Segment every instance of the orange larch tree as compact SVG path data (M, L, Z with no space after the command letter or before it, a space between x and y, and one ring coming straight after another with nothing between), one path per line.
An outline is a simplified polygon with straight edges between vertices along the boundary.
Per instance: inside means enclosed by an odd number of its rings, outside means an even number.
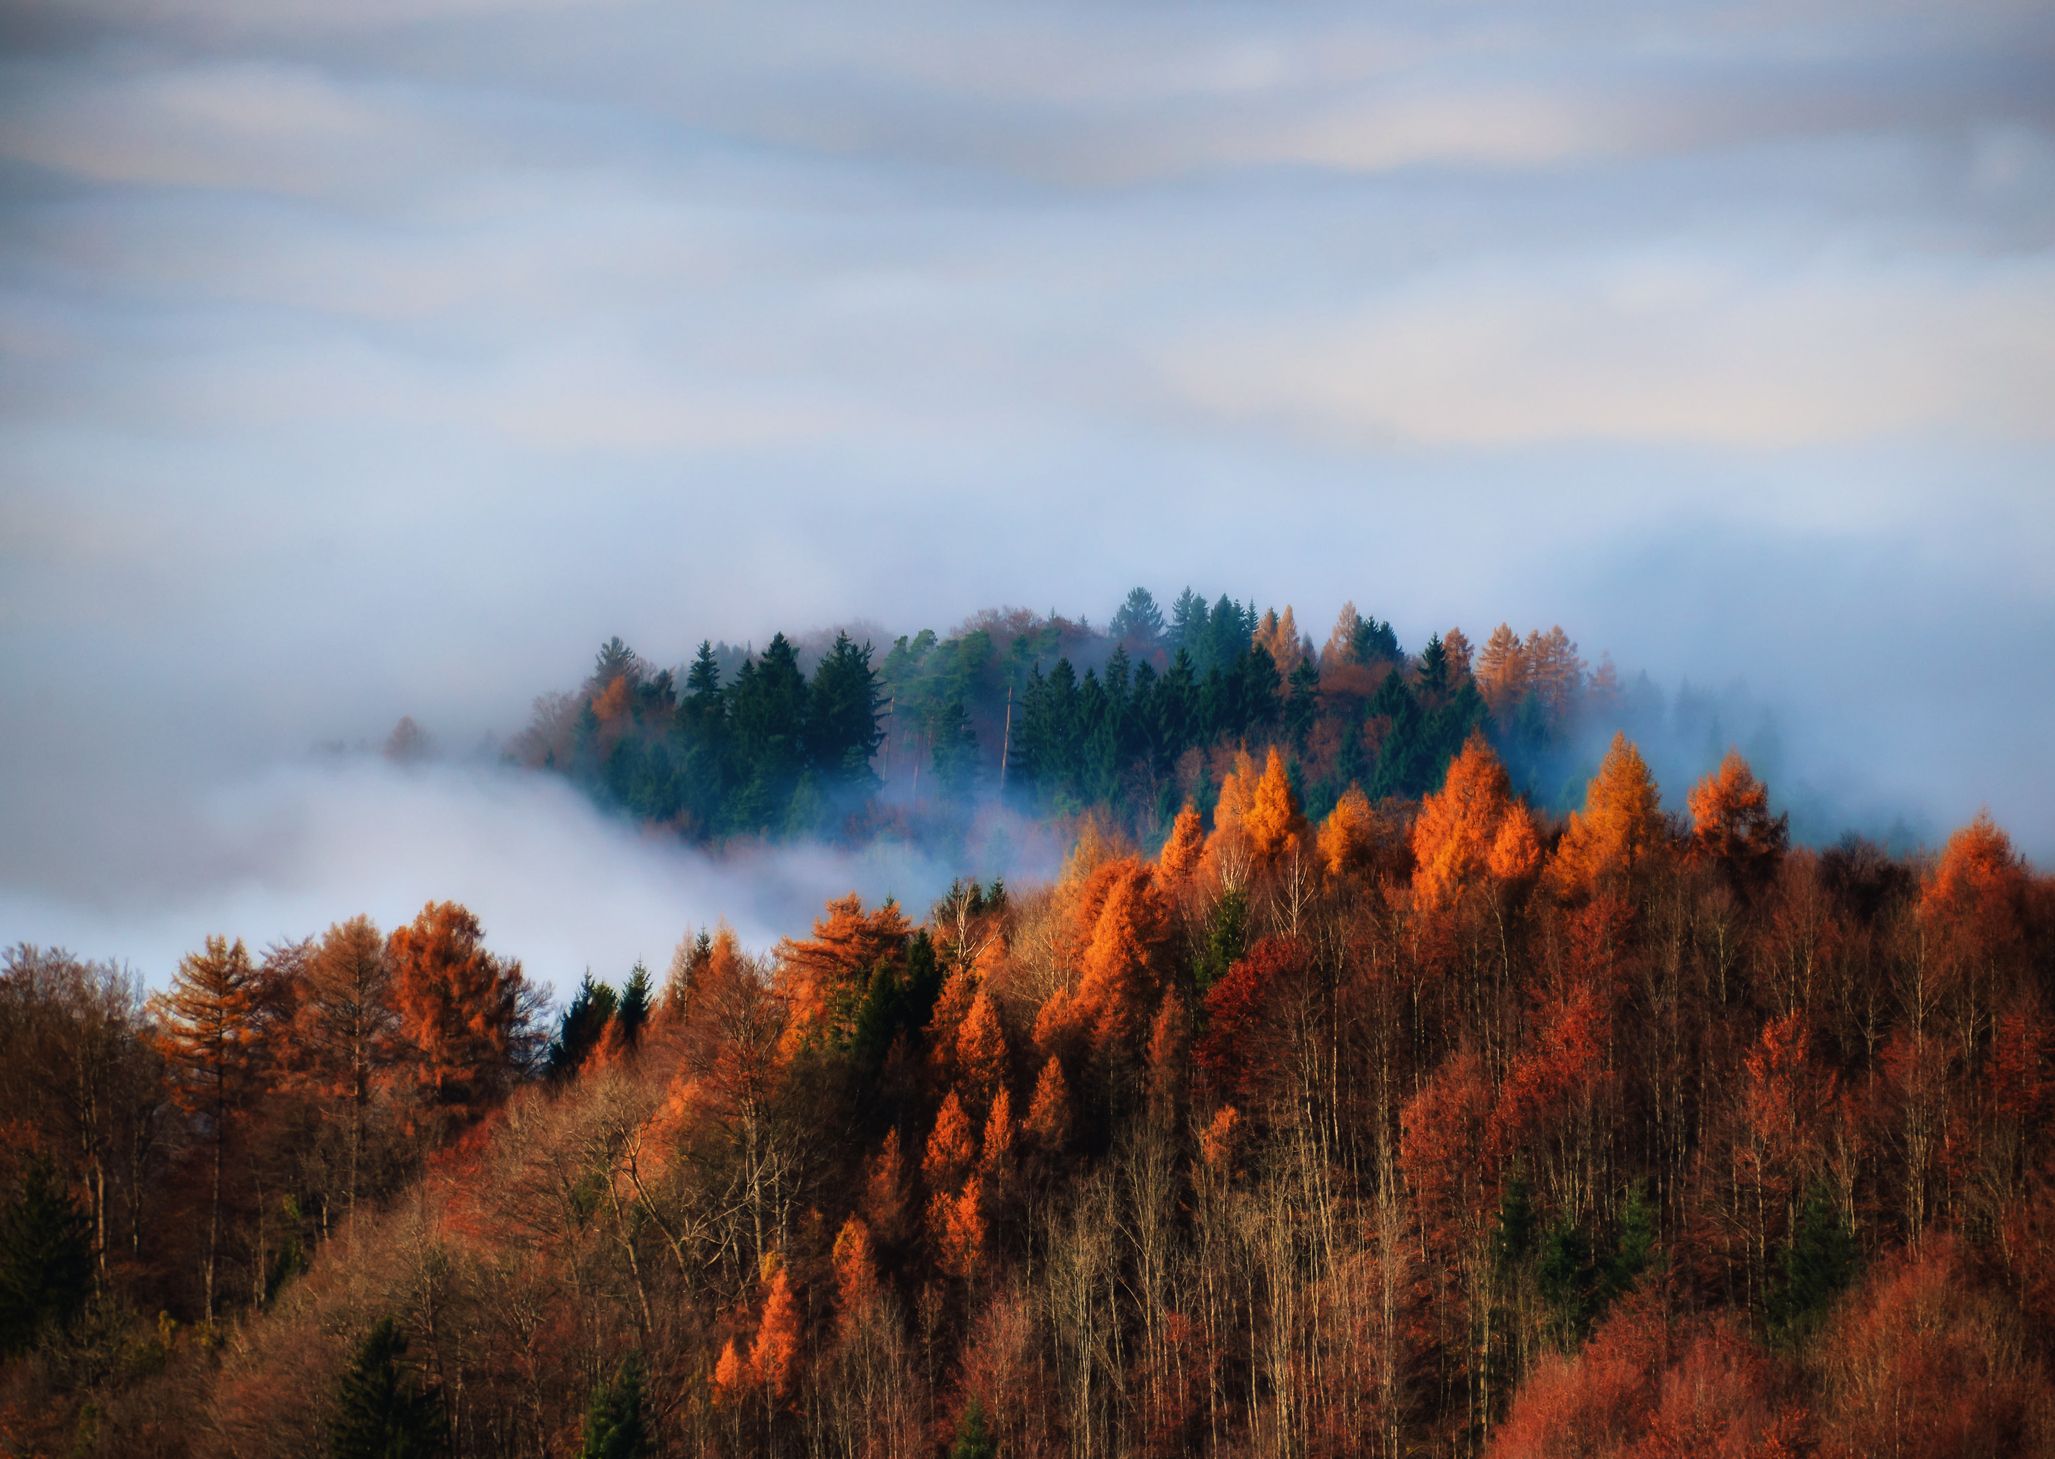
M234 1121L253 1094L262 1062L259 977L243 942L209 935L201 951L184 957L154 1008L162 1028L158 1045L171 1077L171 1092L182 1108L203 1118L210 1155L209 1223L203 1271L203 1307L209 1323L217 1311L217 1278L222 1229L224 1164Z
M1415 902L1423 907L1445 906L1486 873L1494 872L1493 860L1501 835L1513 824L1506 854L1498 859L1510 870L1517 870L1520 839L1534 835L1531 821L1513 796L1508 773L1481 737L1473 735L1451 762L1441 789L1426 796L1410 833L1415 862L1412 885Z
M1737 751L1729 750L1717 771L1705 777L1690 792L1688 803L1693 823L1691 846L1693 855L1722 870L1738 892L1758 892L1773 880L1788 843L1788 816L1770 814L1768 792Z
M826 916L814 922L812 938L804 940L784 939L775 950L779 987L792 1009L786 1040L789 1048L810 1038L845 1039L852 1031L860 995L875 968L904 956L912 926L894 901L888 900L868 914L855 892L829 903Z
M1584 810L1572 813L1549 869L1552 884L1565 896L1586 895L1607 879L1629 877L1643 868L1668 845L1669 834L1652 776L1635 746L1622 734L1616 734L1587 791Z
M416 1055L415 1074L419 1095L432 1106L470 1112L502 1095L534 1053L534 995L516 960L503 959L485 949L480 921L459 903L429 903L412 923L393 930L385 949L403 1034Z

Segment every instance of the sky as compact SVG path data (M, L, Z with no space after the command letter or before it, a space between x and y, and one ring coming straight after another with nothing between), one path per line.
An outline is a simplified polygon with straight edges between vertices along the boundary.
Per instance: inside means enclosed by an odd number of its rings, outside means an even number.
M153 977L209 929L267 938L467 889L488 925L562 965L664 956L681 928L725 912L771 931L835 879L912 887L941 869L714 867L642 841L543 788L472 772L433 781L309 766L310 744L377 737L410 712L448 745L517 730L535 693L570 685L609 633L668 663L698 642L860 620L903 631L1011 603L1103 620L1132 584L1292 603L1316 637L1346 598L1419 644L1435 628L1564 625L1588 654L1772 704L1794 766L1935 834L1988 806L2042 865L2055 863L2055 327L2055 10L2031 3L1088 4L617 4L596 0L0 0L0 874L0 935L133 960Z

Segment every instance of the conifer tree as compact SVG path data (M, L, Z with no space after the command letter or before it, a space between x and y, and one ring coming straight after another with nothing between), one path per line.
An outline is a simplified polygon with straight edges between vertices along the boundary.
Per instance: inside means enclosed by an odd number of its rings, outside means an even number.
M242 941L209 935L201 952L184 957L157 1005L163 1029L158 1044L173 1076L173 1095L183 1109L204 1118L210 1157L210 1201L203 1273L203 1307L208 1322L214 1320L222 1222L224 1169L232 1122L251 1093L260 1067L259 977Z
M91 1289L94 1268L91 1230L87 1215L71 1200L48 1157L38 1155L27 1163L14 1198L0 1212L0 1356L27 1350L45 1330L66 1325L80 1311Z
M329 1431L329 1451L334 1459L422 1459L445 1452L444 1434L433 1397L420 1391L401 1365L407 1345L392 1318L381 1319L362 1342L340 1383Z
M639 1355L631 1354L610 1379L603 1380L595 1387L586 1412L583 1429L582 1459L640 1459L651 1452L650 1437L644 1411L642 1364Z

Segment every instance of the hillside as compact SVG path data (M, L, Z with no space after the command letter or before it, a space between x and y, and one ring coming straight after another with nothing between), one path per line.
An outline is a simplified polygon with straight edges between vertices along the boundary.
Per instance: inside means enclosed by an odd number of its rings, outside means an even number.
M1092 816L1053 886L960 885L927 912L842 899L762 956L715 928L688 936L667 972L589 982L554 1016L463 908L438 903L387 937L361 919L259 955L210 941L154 1000L112 968L18 948L0 985L9 1202L0 1230L7 1360L0 1417L18 1453L1843 1455L2051 1452L2055 1237L2051 992L2055 890L1982 818L1932 853L1898 858L1853 838L1820 852L1796 846L1747 763L1731 755L1670 816L1636 747L1619 737L1567 817L1524 801L1489 742L1474 735L1417 803L1351 789L1308 816L1303 750L1252 740L1157 842Z

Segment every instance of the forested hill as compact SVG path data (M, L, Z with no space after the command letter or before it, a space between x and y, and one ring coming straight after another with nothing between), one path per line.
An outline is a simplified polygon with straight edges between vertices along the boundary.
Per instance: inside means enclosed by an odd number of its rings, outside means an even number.
M1237 759L1208 816L1183 809L1162 841L1136 844L1091 824L1053 886L958 886L925 913L844 897L761 956L721 929L687 936L660 980L639 967L589 981L554 1015L466 908L437 902L387 935L359 916L253 956L239 939L208 938L152 1000L116 966L16 947L0 988L0 1450L18 1455L141 1456L790 1456L1505 1459L1937 1459L2055 1454L2055 891L1984 817L1916 861L1860 843L1794 850L1762 784L1737 755L1689 788L1687 820L1666 815L1643 757L1618 738L1565 822L1535 813L1478 736L1415 808L1375 807L1359 789L1309 818L1277 752Z
M1523 791L1545 810L1568 810L1611 733L1622 730L1650 750L1684 745L1687 773L1702 773L1727 749L1717 711L1686 691L1673 702L1640 673L1624 683L1607 658L1589 666L1561 627L1519 635L1502 624L1478 648L1456 627L1407 650L1389 624L1346 606L1320 646L1284 611L1183 591L1166 617L1147 589L1135 588L1102 631L1063 617L987 610L944 638L927 629L881 648L841 634L824 643L775 636L759 654L704 642L683 669L653 669L617 637L606 644L577 692L546 695L510 751L522 764L566 775L604 803L697 840L933 828L999 796L1041 815L1097 810L1131 835L1160 836L1184 803L1209 810L1237 749L1278 745L1307 811L1323 815L1353 785L1377 802L1414 800L1435 786L1464 740L1482 730Z

